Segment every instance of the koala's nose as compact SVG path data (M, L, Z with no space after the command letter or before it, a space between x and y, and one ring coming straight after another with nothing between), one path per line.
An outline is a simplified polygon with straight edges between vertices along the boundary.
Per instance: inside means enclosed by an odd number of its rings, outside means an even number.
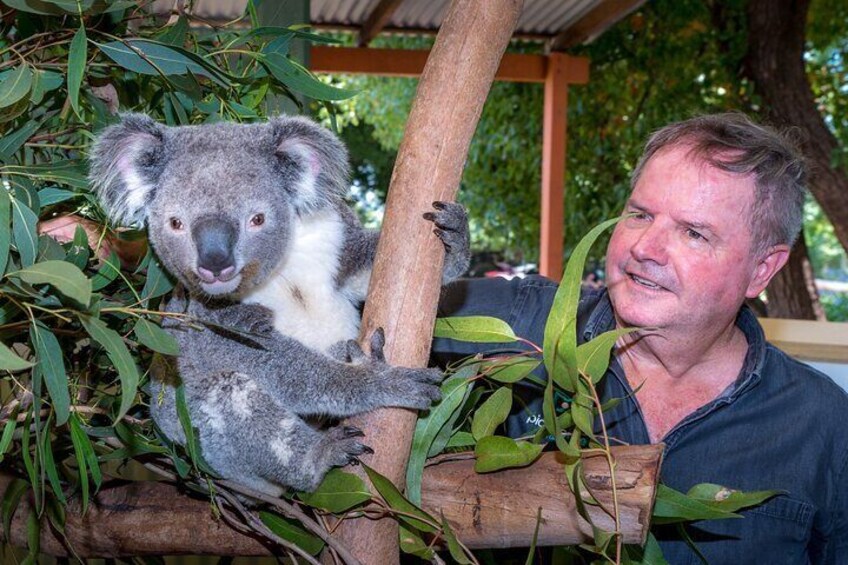
M198 273L206 282L212 282L216 279L225 279L232 276L235 272L235 261L233 255L233 250L237 237L236 231L229 222L216 218L209 218L197 222L194 226L192 232L198 255L197 267Z

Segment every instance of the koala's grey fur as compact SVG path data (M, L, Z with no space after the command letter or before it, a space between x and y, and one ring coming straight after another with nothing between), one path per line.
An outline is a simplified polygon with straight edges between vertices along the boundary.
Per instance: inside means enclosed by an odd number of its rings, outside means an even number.
M345 426L322 430L309 426L300 416L321 415L344 417L383 405L423 409L439 398L438 371L398 368L383 363L379 333L370 359L349 341L358 335L359 308L366 295L379 232L364 229L342 199L348 188L347 149L333 134L308 119L281 117L257 125L222 123L199 126L165 127L142 114L128 114L98 136L91 153L91 181L109 216L117 223L147 225L149 239L163 264L189 293L185 300L176 292L167 309L210 324L199 330L173 321L163 325L179 340L178 366L193 424L197 427L205 459L220 474L269 493L280 493L285 486L312 491L330 467L347 464L369 448L357 441L362 432ZM469 258L467 219L460 205L435 203L436 211L425 214L446 246L445 281L463 274ZM173 384L154 383L151 392L151 415L168 438L181 443L185 438L176 415Z

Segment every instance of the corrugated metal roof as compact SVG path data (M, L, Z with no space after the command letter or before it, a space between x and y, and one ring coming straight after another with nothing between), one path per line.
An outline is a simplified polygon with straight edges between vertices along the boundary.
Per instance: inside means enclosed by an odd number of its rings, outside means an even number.
M614 17L619 20L641 2L630 0L526 0L515 34L522 37L552 38L572 27L596 8L611 8L615 11L615 5L627 6ZM310 17L312 25L327 28L360 28L379 4L381 0L310 0ZM412 32L436 31L441 24L448 7L450 0L401 0L384 27L385 31L394 32L406 30ZM203 18L219 21L234 20L244 13L246 0L194 0L193 12ZM160 13L167 12L174 6L175 0L155 0L154 9Z

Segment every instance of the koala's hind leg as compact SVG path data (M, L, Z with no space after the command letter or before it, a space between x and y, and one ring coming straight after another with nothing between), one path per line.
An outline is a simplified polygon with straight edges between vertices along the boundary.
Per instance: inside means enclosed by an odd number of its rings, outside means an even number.
M304 491L314 490L331 467L345 465L355 461L357 456L371 451L368 447L359 442L362 432L350 427L339 427L324 431L314 429L298 416L281 405L250 376L239 372L223 372L198 379L196 386L187 387L193 422L199 432L202 451L208 463L223 476L275 496L280 494L286 485Z

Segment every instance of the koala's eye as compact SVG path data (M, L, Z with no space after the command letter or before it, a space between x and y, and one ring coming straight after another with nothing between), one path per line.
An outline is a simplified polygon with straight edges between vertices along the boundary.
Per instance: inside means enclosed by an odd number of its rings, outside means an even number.
M250 221L250 225L254 227L259 227L265 223L265 218L264 214L260 213L251 217Z
M175 217L170 219L170 227L175 231L181 231L184 227L184 225L182 221L178 218Z

